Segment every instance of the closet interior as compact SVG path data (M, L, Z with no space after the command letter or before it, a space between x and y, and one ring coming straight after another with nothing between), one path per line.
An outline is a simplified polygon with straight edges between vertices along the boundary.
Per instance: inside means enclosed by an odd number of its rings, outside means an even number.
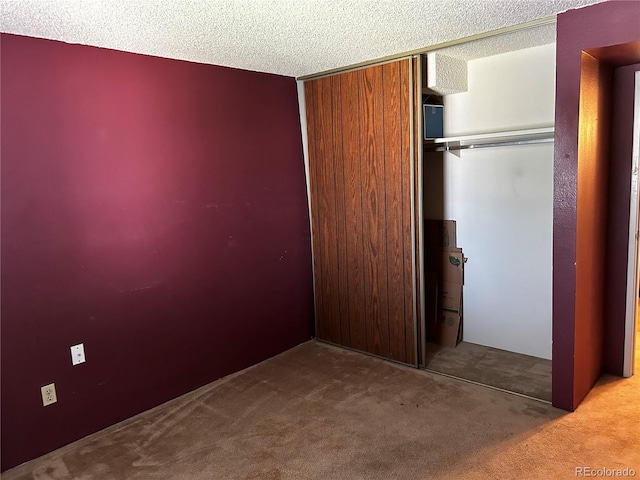
M551 401L553 147L555 84L555 24L551 23L437 50L420 56L419 79L422 97L422 192L425 306L421 366L426 369L544 400Z

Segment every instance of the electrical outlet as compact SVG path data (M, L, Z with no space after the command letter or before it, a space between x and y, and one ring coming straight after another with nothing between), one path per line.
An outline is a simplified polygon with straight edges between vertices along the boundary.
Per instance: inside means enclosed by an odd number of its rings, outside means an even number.
M75 345L70 348L71 352L72 363L74 366L85 362L86 361L85 357L84 346L81 342L81 344Z
M54 383L52 383L41 387L41 392L42 396L43 406L47 406L57 402L57 397Z

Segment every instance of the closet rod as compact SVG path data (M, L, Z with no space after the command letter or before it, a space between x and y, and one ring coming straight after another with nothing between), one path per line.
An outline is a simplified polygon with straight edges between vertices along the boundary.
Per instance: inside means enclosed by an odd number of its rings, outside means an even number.
M434 151L438 152L449 151L454 151L468 149L474 149L492 147L526 145L531 144L554 143L554 137L550 138L533 139L516 141L511 140L509 141L497 141L489 143L482 143L462 145L447 145L434 148L427 147L427 151Z

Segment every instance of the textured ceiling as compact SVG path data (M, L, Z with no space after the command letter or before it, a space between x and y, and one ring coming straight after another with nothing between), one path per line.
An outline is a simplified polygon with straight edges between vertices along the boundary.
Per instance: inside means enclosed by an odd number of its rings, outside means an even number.
M292 76L303 76L418 49L516 24L550 16L565 10L599 2L597 0L149 0L2 0L0 31L5 32L172 58ZM482 51L458 54L468 58L482 56ZM509 40L504 46L510 49L523 48ZM530 43L534 40L525 34L523 39Z
M471 60L487 56L500 54L515 50L554 43L556 40L556 27L555 22L553 23L540 25L533 27L518 30L455 45L451 47L440 49L437 51L450 56L466 60Z

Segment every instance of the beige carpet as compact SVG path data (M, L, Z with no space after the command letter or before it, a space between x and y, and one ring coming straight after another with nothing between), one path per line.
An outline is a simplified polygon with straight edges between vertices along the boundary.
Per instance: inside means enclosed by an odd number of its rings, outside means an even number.
M462 341L455 349L430 343L426 344L426 369L445 374L532 397L549 402L552 398L552 361L544 359Z
M221 380L3 474L1 479L80 479L84 480L137 479L199 480L204 479L508 479L573 479L576 467L605 468L634 468L640 477L640 373L631 379L604 378L575 413L567 414L544 403L395 364L315 342L308 342L254 367Z

